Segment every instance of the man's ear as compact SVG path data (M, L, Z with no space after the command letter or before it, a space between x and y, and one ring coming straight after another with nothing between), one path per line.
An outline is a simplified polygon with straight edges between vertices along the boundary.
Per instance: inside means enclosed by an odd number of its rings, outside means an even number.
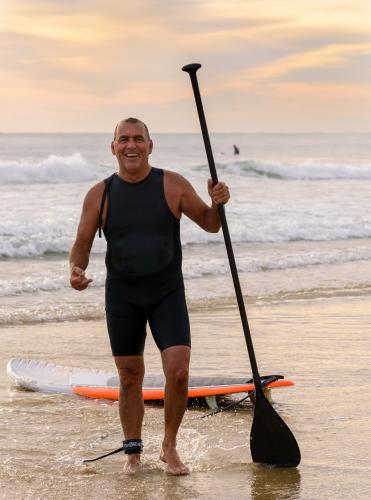
M115 155L114 142L113 140L111 143L111 151L113 155Z
M151 139L150 142L149 154L151 154L153 149L153 142Z

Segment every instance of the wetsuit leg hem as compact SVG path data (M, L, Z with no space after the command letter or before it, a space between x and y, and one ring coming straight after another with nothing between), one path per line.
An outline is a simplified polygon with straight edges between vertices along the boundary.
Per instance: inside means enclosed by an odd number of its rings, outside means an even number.
M111 348L113 358L114 357L124 357L135 356L139 356L143 357L144 355L144 350L138 353L139 352L131 352L119 353L114 353Z
M171 347L185 346L190 348L190 349L192 348L191 344L187 343L181 343L177 342L177 343L166 345L164 348L163 346L159 347L159 349L161 353L167 349Z

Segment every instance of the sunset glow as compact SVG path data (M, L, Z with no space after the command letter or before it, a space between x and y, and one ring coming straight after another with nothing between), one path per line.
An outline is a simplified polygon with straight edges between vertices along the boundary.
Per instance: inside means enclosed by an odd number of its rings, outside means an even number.
M107 2L76 0L27 2L23 0L7 0L0 5L0 76L2 84L0 90L0 132L100 132L109 131L121 116L141 116L155 132L191 132L198 131L189 82L180 67L190 62L202 62L199 78L207 110L212 118L211 129L215 131L268 132L368 132L371 128L371 3L365 0L345 1L325 0L319 4L307 1L195 1L141 0L135 3L113 0Z

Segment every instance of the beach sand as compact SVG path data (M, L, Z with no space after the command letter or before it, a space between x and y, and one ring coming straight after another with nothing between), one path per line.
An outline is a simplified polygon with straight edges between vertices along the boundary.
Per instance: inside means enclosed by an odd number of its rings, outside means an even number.
M140 499L246 498L270 500L285 499L369 499L370 483L371 430L369 423L371 382L369 357L370 347L371 297L339 297L250 306L248 312L260 374L280 373L295 381L295 387L274 391L275 408L293 431L301 448L302 462L298 469L274 469L252 464L248 443L253 411L249 405L205 419L198 418L207 412L205 408L190 408L186 413L179 437L180 454L193 471L190 477L167 477L158 458L163 426L163 407L147 405L143 436L144 441L143 468L138 477L126 477L121 473L124 456L119 454L88 466L82 464L83 459L107 452L119 446L122 438L116 403L74 397L20 391L11 386L4 371L8 359L15 356L46 360L63 365L108 369L113 367L104 321L82 321L18 325L0 328L1 345L0 400L1 423L0 444L1 453L0 498L27 499L81 499L121 498ZM233 305L227 307L191 310L193 345L191 371L193 375L250 375L251 371L237 308ZM161 366L159 354L149 333L145 353L147 373L159 373Z

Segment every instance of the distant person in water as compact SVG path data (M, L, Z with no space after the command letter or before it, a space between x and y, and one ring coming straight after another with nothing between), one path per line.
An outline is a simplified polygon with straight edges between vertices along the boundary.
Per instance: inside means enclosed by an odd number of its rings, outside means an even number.
M240 153L239 148L235 145L233 145L234 151L234 155L239 155Z
M167 472L172 475L184 475L190 472L181 460L176 449L176 437L186 408L188 395L188 379L191 344L188 313L185 298L182 270L182 256L179 230L181 217L183 213L208 232L218 232L221 226L217 205L227 203L230 197L228 187L221 181L214 186L208 180L208 191L211 198L211 207L205 203L187 180L177 173L149 166L149 159L153 146L147 126L135 117L118 122L110 148L118 163L118 172L93 186L85 197L76 239L70 254L70 283L75 290L85 290L92 280L85 275L94 238L97 230L102 228L107 241L106 318L111 347L120 380L119 412L125 439L124 450L128 457L123 472L133 474L138 470L142 448L141 434L144 409L142 386L145 371L143 357L147 321L161 354L166 383L165 388L165 429L160 458L167 466Z

